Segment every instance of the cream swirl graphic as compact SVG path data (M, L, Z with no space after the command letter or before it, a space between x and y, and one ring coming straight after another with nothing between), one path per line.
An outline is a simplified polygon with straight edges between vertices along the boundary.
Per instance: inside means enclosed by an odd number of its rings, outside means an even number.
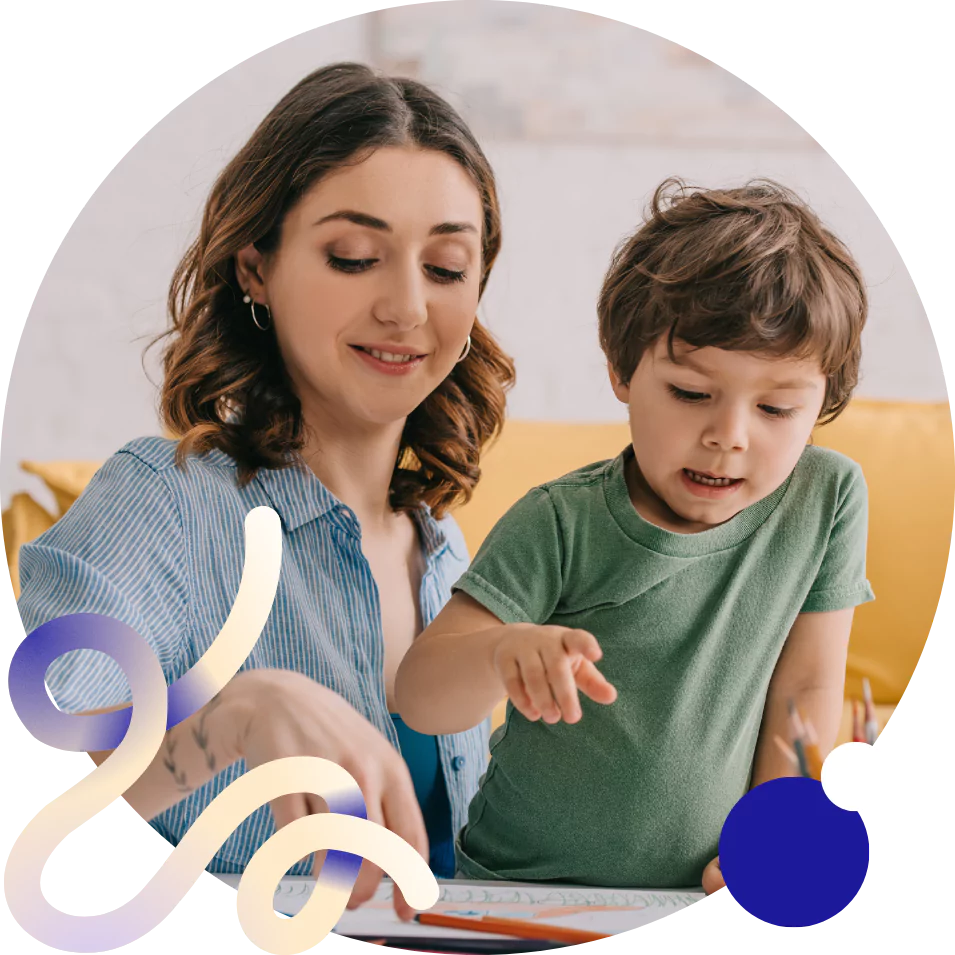
M273 835L250 860L238 889L237 906L242 929L257 946L275 955L292 955L312 947L330 931L343 912L364 857L388 872L411 906L423 911L438 901L438 886L425 861L402 838L366 819L364 799L353 777L335 763L315 757L293 757L270 762L245 773L211 802L157 872L136 896L115 910L96 916L73 916L57 910L44 898L39 879L47 860L63 839L115 800L135 782L154 758L166 731L205 705L235 675L257 640L274 602L281 566L281 529L277 513L263 506L247 514L245 559L240 586L229 617L210 647L192 669L167 689L159 662L145 640L122 622L95 614L74 614L51 621L29 634L16 650L9 672L10 697L21 721L36 738L53 747L74 751L115 750L105 762L34 816L14 844L4 872L4 890L12 915L34 938L62 951L101 952L125 945L146 934L170 913L202 873L224 840L251 812L278 796L306 791L324 797L330 812L301 818ZM97 715L70 715L59 710L46 695L44 678L48 665L61 654L86 647L109 654L124 670L133 697L130 709ZM273 893L280 876L304 854L329 849L308 905L292 919L279 918L272 910Z

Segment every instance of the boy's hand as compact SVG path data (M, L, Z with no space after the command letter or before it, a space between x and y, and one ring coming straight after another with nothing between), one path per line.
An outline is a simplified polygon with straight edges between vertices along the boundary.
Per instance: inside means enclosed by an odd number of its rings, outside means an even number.
M556 626L540 626L528 624L512 624L505 627L505 633L494 650L493 663L514 707L530 721L541 719L550 724L563 720L568 723L575 723L581 719L582 713L578 696L578 690L597 703L610 704L617 698L617 691L593 665L603 656L598 642L590 632Z
M708 864L703 872L702 881L702 887L707 895L711 894L719 889L725 887L725 882L722 875L718 856Z

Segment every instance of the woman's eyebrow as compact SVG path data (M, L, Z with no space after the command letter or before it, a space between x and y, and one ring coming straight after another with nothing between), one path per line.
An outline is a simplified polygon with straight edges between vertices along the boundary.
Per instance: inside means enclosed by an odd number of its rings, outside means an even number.
M312 224L318 226L330 221L341 220L352 222L357 225L388 233L393 231L391 227L386 221L362 212L351 210L340 210L323 217ZM464 233L477 233L478 229L472 224L468 222L445 222L434 226L429 230L429 235L448 235Z

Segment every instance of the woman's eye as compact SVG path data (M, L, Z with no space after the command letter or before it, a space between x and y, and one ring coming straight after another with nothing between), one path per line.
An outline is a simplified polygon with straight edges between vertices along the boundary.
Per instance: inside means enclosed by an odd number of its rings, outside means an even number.
M349 273L358 273L366 271L378 262L378 258L346 258L328 253L327 262L330 267L338 271ZM435 266L426 266L425 268L434 280L442 284L447 284L464 281L467 273L463 270L457 271Z
M773 418L791 418L797 413L797 409L793 408L783 408L763 404L758 406L764 413Z
M668 385L669 389L672 395L678 400L690 403L697 403L704 400L710 396L708 394L684 390L673 385Z
M352 273L363 272L375 264L379 260L375 258L350 259L336 256L329 253L327 256L327 262L330 267L341 272Z
M463 282L467 277L467 273L463 272L455 272L450 269L440 269L435 265L429 265L428 270L438 281L443 283L458 282Z

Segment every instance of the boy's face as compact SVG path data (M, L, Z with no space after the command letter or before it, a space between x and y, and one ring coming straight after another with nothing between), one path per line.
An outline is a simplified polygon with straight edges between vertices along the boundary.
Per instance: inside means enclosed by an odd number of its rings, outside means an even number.
M676 532L695 533L724 522L777 489L795 467L821 410L826 381L817 361L774 357L762 353L731 351L710 347L696 349L680 341L674 342L674 362L668 355L665 336L645 351L629 385L620 384L611 370L611 381L617 398L628 405L631 435L637 468L627 476L631 499L639 513L651 522Z

